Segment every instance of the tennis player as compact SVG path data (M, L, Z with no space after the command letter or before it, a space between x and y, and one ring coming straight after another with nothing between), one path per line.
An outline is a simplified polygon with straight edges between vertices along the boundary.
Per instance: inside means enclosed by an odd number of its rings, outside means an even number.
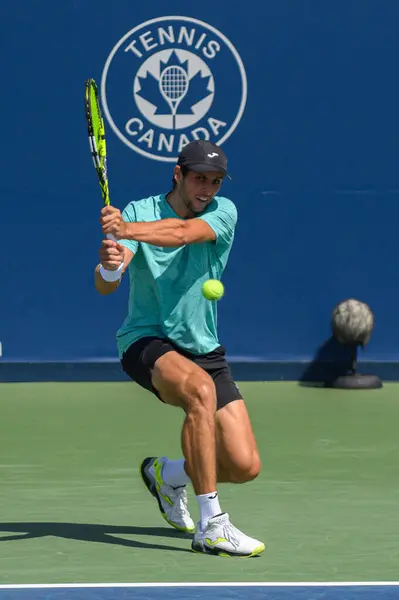
M225 349L218 340L216 304L202 297L201 284L208 279L221 279L232 246L238 212L232 201L218 194L227 172L227 159L221 148L207 141L199 140L187 144L183 149L174 168L173 186L170 192L128 203L121 215L120 210L110 206L102 208L100 221L104 234L112 234L119 242L104 239L99 252L100 263L95 270L95 285L100 295L114 292L120 284L124 272L129 271L130 286L128 314L117 333L117 344L122 367L130 378L168 404L182 408L186 415L181 438L184 459L172 460L165 456L145 458L141 466L141 475L149 491L156 499L162 516L172 526L181 531L194 532L192 550L209 554L250 557L261 553L265 547L263 543L246 535L234 526L220 505L217 483L225 482L242 483L255 479L261 469L257 446L245 403L232 377L225 355ZM191 481L199 505L200 519L196 527L188 510L186 486Z

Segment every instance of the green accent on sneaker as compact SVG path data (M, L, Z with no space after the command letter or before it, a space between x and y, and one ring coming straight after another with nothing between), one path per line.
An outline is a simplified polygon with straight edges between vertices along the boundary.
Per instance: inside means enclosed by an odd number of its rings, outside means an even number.
M250 554L246 555L241 555L229 552L225 550L219 550L215 547L210 547L202 546L193 542L191 548L194 553L203 554L208 554L228 558L249 558L257 556L262 553L265 549L265 545L262 544L255 548Z
M162 470L163 464L156 459L155 459L153 463L153 464L155 475L156 488L158 493L166 502L172 506L173 506L173 503L170 498L166 495L162 493L161 488L164 484L164 482L162 478Z
M156 462L160 465L159 472L159 477L162 484L163 482L161 472L162 464L154 458L148 458L143 461L140 467L140 475L143 482L147 489L151 494L157 501L160 512L165 521L171 526L175 529L181 532L186 533L196 533L196 527L190 528L183 528L178 526L167 518L167 516L164 511L159 497L161 495L164 499L164 495L160 494L158 487L158 482L155 478L155 487L145 473L145 469L152 461Z

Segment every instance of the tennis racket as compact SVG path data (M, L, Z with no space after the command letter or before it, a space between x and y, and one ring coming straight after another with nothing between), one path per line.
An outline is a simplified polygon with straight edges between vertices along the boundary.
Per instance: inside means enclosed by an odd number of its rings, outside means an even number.
M85 110L91 154L101 190L104 205L110 205L110 200L108 178L105 128L100 105L97 85L94 79L88 79L85 83ZM115 237L111 234L107 234L107 238L117 242Z

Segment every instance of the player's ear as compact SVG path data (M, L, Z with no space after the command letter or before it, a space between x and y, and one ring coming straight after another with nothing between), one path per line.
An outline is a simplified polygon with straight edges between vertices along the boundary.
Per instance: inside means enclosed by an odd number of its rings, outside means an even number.
M181 169L182 168L178 165L177 164L174 168L174 181L177 182L181 181L183 179L183 175Z

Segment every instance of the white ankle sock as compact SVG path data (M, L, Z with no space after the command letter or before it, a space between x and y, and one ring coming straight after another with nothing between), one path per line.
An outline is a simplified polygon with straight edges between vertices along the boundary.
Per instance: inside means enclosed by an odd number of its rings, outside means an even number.
M165 483L173 487L178 487L186 485L190 480L189 476L187 474L184 468L185 460L184 458L179 460L171 460L167 459L163 466L162 473L162 477Z
M200 525L202 532L206 527L209 520L216 515L220 514L222 512L220 507L219 500L217 491L205 494L196 496L198 502L200 513Z

